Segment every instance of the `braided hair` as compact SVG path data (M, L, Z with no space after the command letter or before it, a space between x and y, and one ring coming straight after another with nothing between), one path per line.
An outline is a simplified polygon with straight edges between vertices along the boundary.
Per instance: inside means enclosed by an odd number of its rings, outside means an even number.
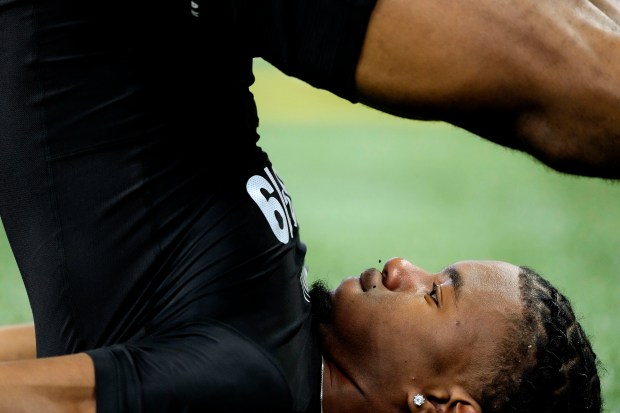
M520 267L519 284L523 305L523 314L512 321L505 342L500 345L503 350L494 364L500 366L482 389L478 398L483 412L512 413L523 413L527 412L546 413L561 412L565 413L578 412L582 413L601 412L602 406L599 376L597 370L599 363L589 341L565 296L533 270L527 267Z

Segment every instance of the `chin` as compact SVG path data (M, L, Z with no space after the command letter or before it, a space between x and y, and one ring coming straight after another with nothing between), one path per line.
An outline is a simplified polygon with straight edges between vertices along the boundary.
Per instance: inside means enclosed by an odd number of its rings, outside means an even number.
M323 281L320 280L313 283L310 290L310 298L312 309L313 322L316 324L331 324L334 317L332 292L327 287Z

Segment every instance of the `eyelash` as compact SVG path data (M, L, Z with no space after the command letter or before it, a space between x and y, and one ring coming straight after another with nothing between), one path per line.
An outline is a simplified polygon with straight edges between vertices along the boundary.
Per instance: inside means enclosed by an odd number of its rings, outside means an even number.
M430 290L429 296L434 300L436 304L439 304L437 293L437 284L434 282L433 281L431 292Z

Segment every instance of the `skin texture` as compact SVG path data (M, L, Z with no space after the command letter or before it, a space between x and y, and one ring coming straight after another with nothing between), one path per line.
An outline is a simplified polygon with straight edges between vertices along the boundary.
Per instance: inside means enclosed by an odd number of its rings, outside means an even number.
M0 328L0 411L10 413L28 413L35 412L58 413L92 413L96 412L95 401L95 391L94 368L92 361L86 354L81 354L41 359L36 359L36 349L34 327L31 323Z
M472 396L470 386L478 382L478 377L493 368L492 361L498 345L507 333L508 319L519 316L522 307L518 283L519 268L508 263L490 261L457 263L438 273L429 273L401 258L394 258L387 262L383 270L370 269L363 272L359 278L347 278L333 293L333 322L321 325L321 341L324 351L324 412L401 412L405 411L446 412L480 412L480 407ZM413 405L412 400L417 393L424 395L428 401L421 408ZM455 269L460 274L461 282L457 289L448 274ZM433 282L437 285L433 293Z
M575 174L620 179L620 24L620 2L616 0L571 0L556 2L533 0L481 0L473 1L379 0L372 17L356 75L360 102L403 117L447 121L499 144L525 151L555 169Z
M36 347L34 327L33 323L10 326L0 327L0 361L11 361L28 359L32 359L36 358Z
M9 413L29 413L34 412L63 413L94 413L96 408L94 394L95 388L93 363L86 353L66 356L32 360L24 360L0 363L0 411Z

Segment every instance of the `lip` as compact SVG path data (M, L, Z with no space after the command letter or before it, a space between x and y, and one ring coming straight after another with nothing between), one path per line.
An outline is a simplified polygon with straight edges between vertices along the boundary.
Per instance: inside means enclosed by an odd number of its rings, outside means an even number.
M371 268L362 272L359 278L359 281L363 291L366 292L378 286L383 286L383 275L380 271L375 268Z

